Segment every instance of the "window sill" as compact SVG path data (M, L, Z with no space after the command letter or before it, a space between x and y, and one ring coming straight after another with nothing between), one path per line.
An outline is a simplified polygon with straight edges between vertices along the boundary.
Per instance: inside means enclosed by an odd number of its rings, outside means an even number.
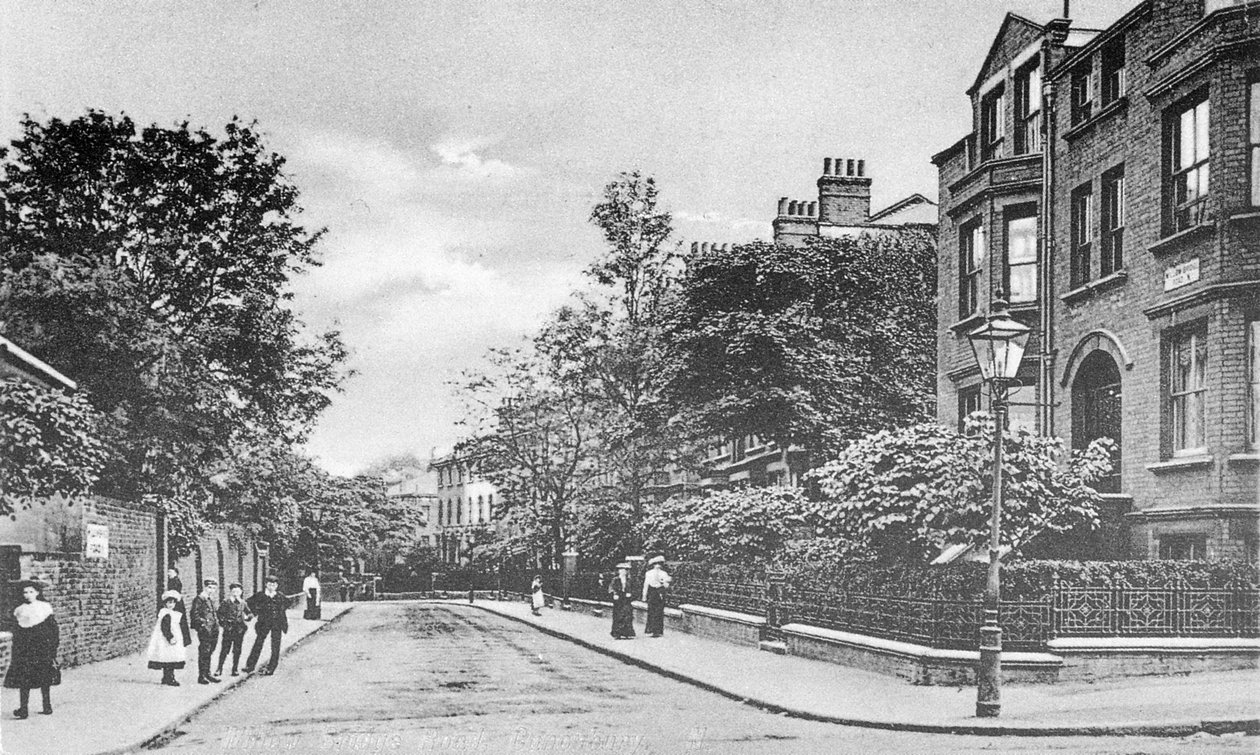
M1095 113L1078 124L1073 125L1070 129L1063 134L1063 138L1068 141L1074 141L1093 129L1098 124L1127 109L1128 105L1128 96L1122 96L1102 107Z
M1204 454L1191 456L1177 457L1164 461L1145 465L1146 469L1156 474L1186 470L1210 468L1214 462L1213 457Z
M1211 236L1215 231L1215 226L1209 223L1203 223L1166 237L1148 247L1150 253L1156 255L1162 255L1179 248L1194 241Z
M949 326L950 329L956 332L978 326L984 322L985 318L983 314L977 311L960 320Z
M1255 207L1237 210L1230 214L1229 219L1230 222L1241 223L1251 221L1260 221L1260 207Z
M1009 311L1013 313L1026 312L1036 312L1039 308L1039 303L1036 301L1025 301L1021 302L1009 302L1008 307Z
M1099 292L1124 283L1128 278L1127 270L1121 269L1099 279L1085 283L1061 295L1060 299L1066 303L1071 304L1084 300Z
M1232 454L1227 458L1230 465L1256 464L1260 464L1260 450L1254 450L1246 452Z

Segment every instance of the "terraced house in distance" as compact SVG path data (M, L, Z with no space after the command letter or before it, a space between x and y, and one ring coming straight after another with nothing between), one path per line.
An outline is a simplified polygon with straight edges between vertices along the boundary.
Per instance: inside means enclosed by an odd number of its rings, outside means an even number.
M938 419L949 424L988 403L966 338L999 292L1009 298L1013 315L1034 329L1012 399L1012 424L1067 438L1074 448L1104 436L1119 442L1116 470L1103 489L1118 536L1101 545L1094 556L1175 559L1256 557L1260 506L1260 1L1146 0L1102 30L1075 29L1067 17L1042 24L1008 13L970 90L973 130L933 158L940 175L938 383Z

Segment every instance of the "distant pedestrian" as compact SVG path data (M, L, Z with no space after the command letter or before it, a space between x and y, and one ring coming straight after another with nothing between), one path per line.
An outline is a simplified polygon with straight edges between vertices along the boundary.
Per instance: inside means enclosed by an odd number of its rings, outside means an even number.
M287 611L288 597L278 592L278 578L272 574L266 577L264 590L250 597L247 602L250 611L256 615L255 630L255 638L244 669L246 673L253 672L259 659L264 641L270 637L270 659L260 672L261 675L269 675L275 672L279 662L281 635L288 631Z
M311 568L303 582L303 592L305 596L306 606L304 613L304 619L317 620L321 619L322 589L317 570Z
M545 599L541 575L536 575L533 580L531 586L531 608L533 615L541 616L541 610L545 604Z
M215 676L221 677L228 652L232 652L231 676L239 676L239 662L248 621L252 619L253 615L242 596L244 588L238 583L234 583L229 586L228 594L222 602L218 610L218 616L223 638Z
M217 683L221 681L219 677L211 673L212 657L219 638L220 630L217 601L218 582L212 578L203 581L202 591L193 601L190 617L191 626L197 635L198 645L198 684Z
M50 687L61 683L61 674L56 658L59 645L59 629L50 604L42 600L42 584L32 581L21 582L23 602L13 611L17 624L13 634L10 666L4 680L4 687L19 689L20 707L13 712L16 719L27 719L30 691L35 688L40 688L43 705L42 714L50 716L53 712L50 696Z
M642 598L647 604L647 616L645 632L650 637L658 638L662 636L664 631L664 621L665 597L673 579L664 570L665 557L658 555L649 560L649 570L645 576Z
M184 629L180 619L181 614L175 609L183 597L177 591L169 590L162 594L163 606L158 615L158 619L151 636L147 651L148 668L164 672L160 684L167 686L180 686L174 675L175 670L184 668L186 659L186 646L191 643L184 634Z
M633 608L632 599L633 595L629 577L630 563L623 562L616 565L617 573L610 581L608 589L613 605L612 614L612 628L611 635L616 639L632 639L636 635L633 625Z

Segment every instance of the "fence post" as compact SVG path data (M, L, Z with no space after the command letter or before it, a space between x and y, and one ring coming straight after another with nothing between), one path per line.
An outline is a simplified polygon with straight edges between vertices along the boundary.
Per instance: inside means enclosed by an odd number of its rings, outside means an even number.
M762 629L761 635L763 640L781 640L780 628L785 622L786 610L784 606L786 585L786 573L779 571L767 570L765 574L767 603L766 604L766 622Z

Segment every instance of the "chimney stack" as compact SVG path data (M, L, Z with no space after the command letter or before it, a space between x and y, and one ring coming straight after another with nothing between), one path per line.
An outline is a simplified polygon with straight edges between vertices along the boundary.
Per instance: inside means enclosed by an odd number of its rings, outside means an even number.
M823 175L818 179L819 198L817 203L819 224L853 226L865 224L870 216L870 195L871 179L865 175L865 159L825 158Z

